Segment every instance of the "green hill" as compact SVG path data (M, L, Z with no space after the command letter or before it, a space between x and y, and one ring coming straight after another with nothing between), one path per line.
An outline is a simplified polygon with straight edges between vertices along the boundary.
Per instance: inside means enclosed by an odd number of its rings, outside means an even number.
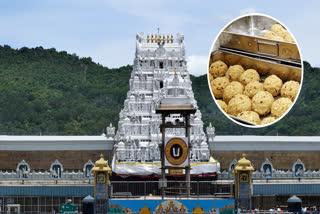
M129 88L129 79L132 67L128 65L115 69L111 69L92 62L91 58L80 58L74 54L69 54L64 51L58 53L55 49L31 48L23 48L16 50L5 45L0 47L0 134L25 135L100 135L106 126L111 122L117 126L118 116ZM297 103L286 117L276 124L266 128L258 129L244 128L228 120L218 109L212 99L207 86L207 80L205 75L198 77L191 76L193 89L206 126L211 122L215 126L217 135L241 134L284 135L320 135L320 100L318 86L320 68L313 68L306 62L303 88Z
M105 127L111 122L116 123L118 119L118 114L122 107L127 92L129 88L128 81L131 71L131 66L125 66L118 69L109 69L98 64L92 62L91 58L80 58L75 55L71 55L64 52L58 52L54 49L45 50L41 47L29 49L25 47L15 51L8 46L0 47L0 134L24 134L28 135L35 134L52 135L56 134L67 135L100 135Z

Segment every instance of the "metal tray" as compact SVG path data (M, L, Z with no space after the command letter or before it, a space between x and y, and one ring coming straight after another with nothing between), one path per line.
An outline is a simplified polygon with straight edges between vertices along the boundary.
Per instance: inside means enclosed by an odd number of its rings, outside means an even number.
M233 51L231 52L227 50L219 50L211 53L210 64L216 61L220 60L224 62L229 66L234 65L241 65L245 69L254 69L258 71L260 75L260 80L263 81L270 74L277 70L284 71L288 73L287 78L281 80L285 81L292 80L298 81L301 85L301 67L299 67L295 64L291 65L283 64L267 58L257 58L256 55L249 56L242 53L243 52L236 53ZM244 120L235 116L228 114L231 118L241 123L251 126L259 126L249 121ZM275 100L279 98L281 97L276 97Z
M258 125L249 121L236 117L232 115L228 114L231 118L241 123L252 126L258 126Z
M280 77L283 81L292 80L299 81L297 82L301 83L301 65L295 63L290 65L286 64L282 64L281 62L273 60L269 58L258 57L252 53L252 55L248 54L245 55L241 52L237 53L226 50L219 50L211 53L209 65L214 62L220 60L224 62L229 66L239 64L245 69L253 69L257 70L260 75L265 76L270 74L277 73L277 71L281 71L283 73L288 74L284 77Z
M255 15L241 18L234 22L230 25L223 31L219 37L219 41L218 47L223 47L245 51L256 54L270 57L291 62L301 62L299 51L297 45L293 43L268 39L263 37L266 32L270 30L271 26L277 22L267 17Z

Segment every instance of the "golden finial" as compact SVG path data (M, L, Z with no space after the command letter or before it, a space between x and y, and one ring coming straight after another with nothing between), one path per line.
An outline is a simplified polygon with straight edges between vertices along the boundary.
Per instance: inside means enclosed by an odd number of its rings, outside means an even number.
M172 44L173 42L173 35L171 33L171 40L170 38Z
M158 42L157 33L155 36L155 42Z
M177 72L177 68L175 66L174 73L175 75Z
M163 34L163 39L162 40L164 44L166 40L165 38L165 34Z
M147 42L148 44L150 40L149 35L148 33L147 35Z
M102 153L100 154L100 158L104 159L102 158L104 157Z
M169 35L168 33L167 38L167 42L168 44L170 40Z
M155 42L154 41L154 36L155 35L151 34L151 43Z

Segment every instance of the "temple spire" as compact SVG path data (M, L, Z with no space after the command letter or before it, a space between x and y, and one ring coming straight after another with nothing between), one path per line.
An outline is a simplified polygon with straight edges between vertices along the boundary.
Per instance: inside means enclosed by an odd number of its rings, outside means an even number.
M130 80L130 89L124 102L124 107L120 112L117 132L115 136L115 161L113 161L113 171L119 174L137 174L141 173L133 163L152 163L161 160L161 149L158 147L161 142L161 133L159 127L161 123L161 119L156 114L156 109L159 104L167 102L178 105L187 102L192 104L197 110L195 115L190 116L190 124L193 129L191 136L193 151L190 151L191 157L194 162L210 160L210 153L207 143L207 138L203 130L203 124L200 111L198 109L191 86L191 81L186 66L182 66L186 63L184 56L185 48L183 42L183 34L177 34L176 42L174 42L172 34L160 34L160 27L157 32L155 32L145 38L141 38L138 42L132 73ZM175 128L167 131L166 136L171 137L185 137L185 129ZM183 122L183 116L178 114L167 117L168 121L174 124ZM160 172L160 168L154 167L148 171L152 174L156 174ZM201 148L199 143L203 144Z

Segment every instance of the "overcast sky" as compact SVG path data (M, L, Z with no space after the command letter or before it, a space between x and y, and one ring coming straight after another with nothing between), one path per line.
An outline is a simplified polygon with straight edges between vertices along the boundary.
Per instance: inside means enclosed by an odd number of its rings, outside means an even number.
M320 66L319 49L320 27L320 1L272 1L248 1L244 0L238 1L215 1L211 0L205 1L187 1L169 0L165 1L139 0L56 0L52 1L46 0L1 0L0 5L0 45L7 44L14 48L43 46L45 48L55 48L60 51L64 50L70 53L75 53L81 57L91 57L94 61L111 68L132 64L135 50L135 36L137 32L153 33L157 32L157 27L160 26L160 32L174 34L181 31L185 36L186 52L190 74L198 75L206 73L206 65L211 44L221 29L230 21L240 15L252 12L263 13L274 17L288 27L295 37L301 49L303 59L309 62L314 66Z

